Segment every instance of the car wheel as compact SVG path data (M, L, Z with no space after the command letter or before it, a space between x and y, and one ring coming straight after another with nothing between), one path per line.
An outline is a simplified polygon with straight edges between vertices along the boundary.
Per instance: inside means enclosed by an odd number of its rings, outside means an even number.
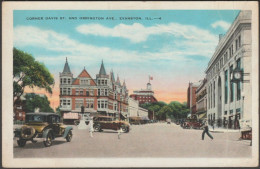
M72 137L72 131L70 130L67 135L66 137L66 141L69 142L71 141Z
M24 147L26 144L26 140L20 139L16 141L18 142L17 143L19 147Z
M121 129L124 133L127 133L129 130L127 126L122 126Z
M99 131L100 133L101 129L101 125L99 124L98 124L94 126L94 130L97 131Z
M47 136L45 141L43 142L45 146L46 147L50 147L52 144L52 134L49 132Z

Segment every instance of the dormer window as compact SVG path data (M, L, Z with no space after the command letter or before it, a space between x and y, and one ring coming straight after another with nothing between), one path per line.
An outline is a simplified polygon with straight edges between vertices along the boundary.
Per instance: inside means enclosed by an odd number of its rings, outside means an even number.
M81 85L89 85L90 83L91 82L87 79L81 79L80 82Z

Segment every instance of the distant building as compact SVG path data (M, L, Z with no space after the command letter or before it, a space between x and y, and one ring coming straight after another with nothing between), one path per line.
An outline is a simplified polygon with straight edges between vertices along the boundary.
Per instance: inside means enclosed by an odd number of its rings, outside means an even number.
M128 102L128 116L130 120L131 121L140 120L138 121L145 120L149 120L148 116L149 114L148 115L148 110L147 110L143 108L139 107L139 103L138 101L133 99L129 97Z
M198 119L202 120L203 119L207 118L207 91L206 84L207 80L206 78L201 81L200 80L200 84L196 90L196 112Z
M117 117L118 118L126 118L123 116L127 115L128 110L128 91L125 82L121 83L119 77L115 80L113 70L107 75L104 65L102 61L99 73L97 74L95 79L92 78L85 68L82 71L76 78L73 78L73 74L71 73L69 65L67 59L66 60L63 71L60 75L60 109L62 114L67 113L84 113L99 114Z
M209 122L217 120L220 126L238 129L239 127L239 120L252 120L252 92L252 77L251 73L252 69L252 60L251 62L252 50L251 18L252 12L250 11L244 11L242 10L230 27L225 36L220 36L219 43L210 61L206 70L207 86L207 114ZM235 76L234 72L239 72Z
M187 106L190 110L190 114L191 116L195 114L196 112L196 91L200 83L199 82L195 83L191 83L190 81L187 92Z
M142 89L137 91L133 91L133 94L130 95L131 98L138 101L140 103L138 104L150 103L157 102L157 100L154 96L154 91L152 91L152 87L150 82L147 83L147 87L146 89Z
M25 112L25 108L26 100L25 96L27 95L30 96L37 95L41 97L46 97L46 95L45 94L31 93L25 93L20 97L20 101L19 99L18 104L16 104L14 108L14 112L13 117L14 115L14 120L25 121L25 117L26 113L27 113L29 112ZM35 112L39 112L39 108L36 107L34 111Z

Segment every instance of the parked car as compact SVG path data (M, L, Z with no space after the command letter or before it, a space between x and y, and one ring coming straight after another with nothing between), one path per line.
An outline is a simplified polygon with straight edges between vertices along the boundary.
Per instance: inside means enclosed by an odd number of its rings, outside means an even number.
M182 126L183 128L188 129L192 129L190 128L195 129L202 129L203 124L193 119L186 119L188 120L184 122Z
M114 117L106 116L97 116L99 117L94 117L93 119L94 123L93 126L95 131L99 131L100 132L104 129L108 129L115 130L122 129L122 131L126 133L129 132L130 128L130 127L129 123L125 121L115 120L115 118Z
M61 121L60 116L54 113L27 113L25 119L25 125L24 125L20 128L16 128L14 132L15 137L17 140L18 138L17 143L19 147L23 147L25 146L27 141L31 141L32 143L36 143L38 139L39 140L43 140L44 146L48 147L52 145L53 140L58 137L62 137L66 139L67 142L70 142L72 138L72 127L68 126L65 126Z

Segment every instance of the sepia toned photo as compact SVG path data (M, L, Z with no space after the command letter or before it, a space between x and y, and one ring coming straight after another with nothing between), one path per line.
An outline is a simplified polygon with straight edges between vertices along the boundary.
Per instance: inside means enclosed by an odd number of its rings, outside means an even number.
M259 156L258 123L259 116L258 75L258 45L258 13L257 2L231 2L84 2L36 2L32 3L18 2L3 2L3 30L2 49L3 71L2 148L2 159L4 167L165 167L251 167L258 166Z

